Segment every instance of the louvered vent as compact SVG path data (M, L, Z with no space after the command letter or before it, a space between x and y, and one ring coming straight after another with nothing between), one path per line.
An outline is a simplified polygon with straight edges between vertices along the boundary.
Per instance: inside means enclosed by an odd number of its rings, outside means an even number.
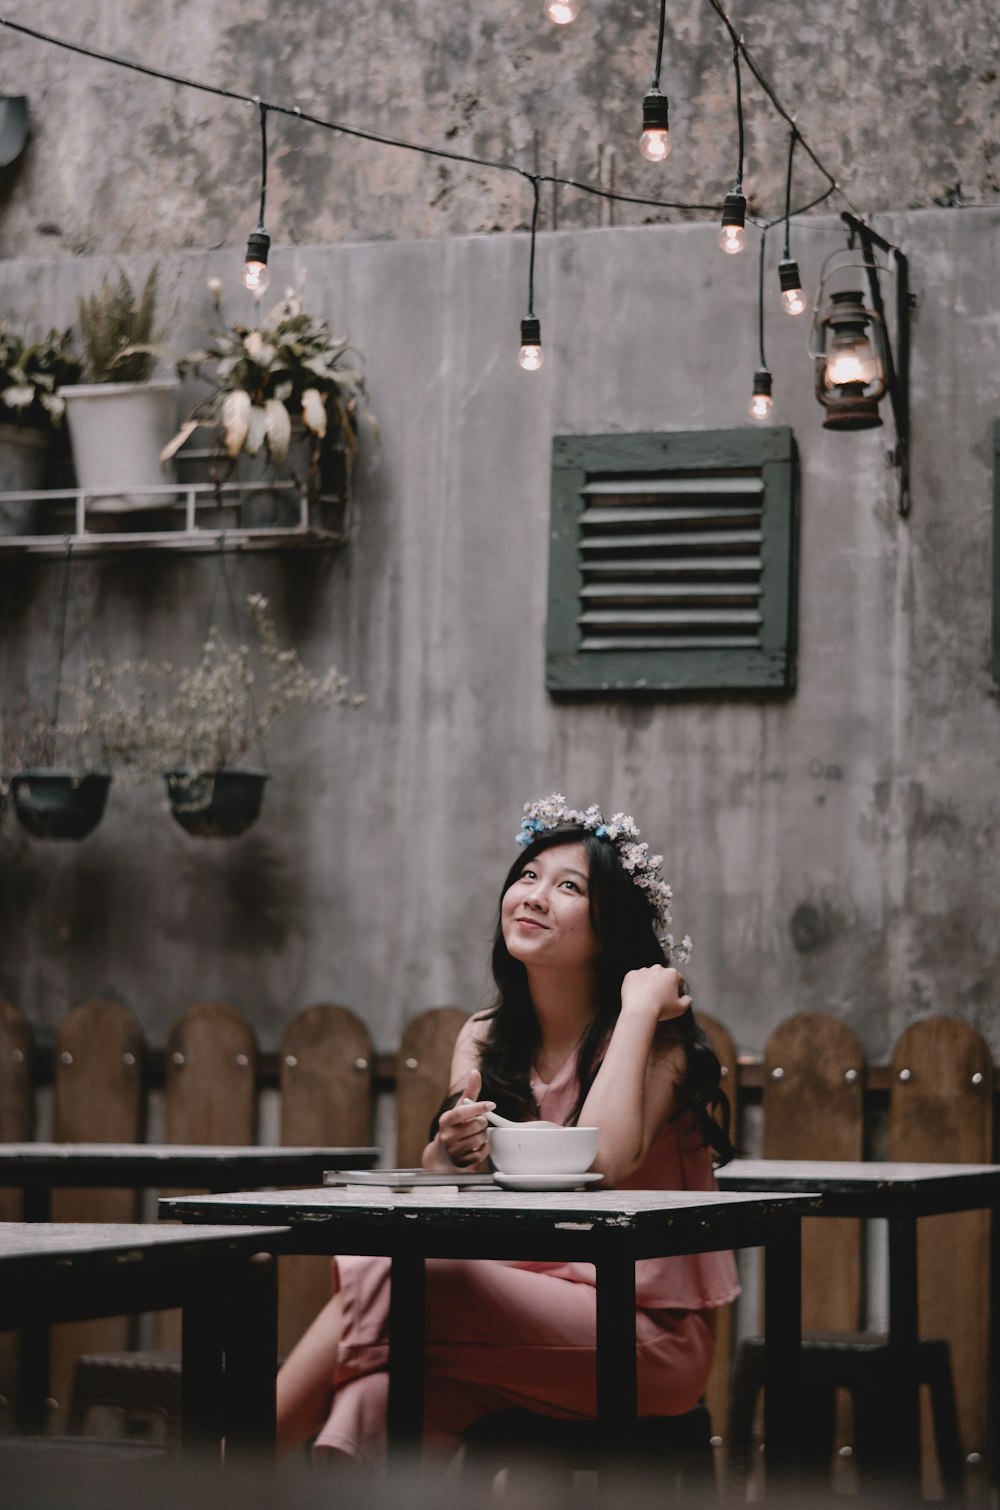
M755 648L760 647L763 478L753 471L700 472L695 476L590 478L582 489L579 548L583 586L578 621L582 651L718 648Z

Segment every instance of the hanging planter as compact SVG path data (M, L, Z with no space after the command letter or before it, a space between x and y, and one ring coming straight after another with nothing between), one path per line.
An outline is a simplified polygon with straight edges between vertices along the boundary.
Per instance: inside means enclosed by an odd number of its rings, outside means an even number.
M94 829L103 815L112 778L109 773L91 772L82 775L59 769L35 769L18 772L10 780L17 819L35 838L82 839Z
M173 817L191 836L207 838L240 836L255 822L261 811L267 774L259 771L221 769L214 772L194 772L186 770L176 770L164 773Z
M51 712L46 717L31 707L24 727L13 727L14 769L8 778L0 779L0 785L7 787L19 823L36 838L80 840L93 831L103 815L112 778L108 770L95 769L79 731L65 728L60 723L60 702L72 565L72 547L67 543L55 621L54 692Z
M268 773L264 740L273 723L296 708L331 709L348 702L355 705L364 699L348 696L347 679L332 665L319 676L305 668L294 648L282 646L266 599L257 592L245 598L250 623L243 629L229 576L225 548L220 544L207 634L195 663L89 662L87 687L75 692L78 721L61 732L79 739L97 739L114 770L126 783L165 778L172 816L186 832L197 838L235 837L245 832L260 816ZM228 608L232 626L232 638L224 638L216 616L220 603ZM261 752L256 769L239 766L255 746Z

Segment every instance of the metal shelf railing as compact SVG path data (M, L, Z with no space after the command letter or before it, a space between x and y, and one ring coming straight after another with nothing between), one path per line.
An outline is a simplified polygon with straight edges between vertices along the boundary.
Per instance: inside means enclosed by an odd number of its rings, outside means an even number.
M20 554L95 554L123 550L217 551L333 548L346 544L350 533L349 503L344 504L343 527L335 530L314 522L310 514L314 504L307 491L293 481L258 482L214 483L168 483L142 487L86 489L74 488L0 493L0 504L72 504L73 529L28 535L0 535L0 556ZM299 506L297 523L285 525L227 525L199 523L199 511L240 508L244 500L256 494L293 496ZM144 510L98 511L104 527L96 530L87 526L94 499L149 497L151 507L184 515L177 528L107 528L108 519L140 520Z

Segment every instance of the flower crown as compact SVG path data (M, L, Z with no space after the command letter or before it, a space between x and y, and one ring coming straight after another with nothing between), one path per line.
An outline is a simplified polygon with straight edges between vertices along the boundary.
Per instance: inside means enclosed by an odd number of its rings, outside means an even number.
M664 949L674 962L687 962L692 950L692 940L686 934L678 945L668 930L671 922L672 889L661 876L662 855L649 853L649 844L641 840L637 824L631 816L618 812L606 821L596 803L584 811L569 808L562 794L554 793L548 797L526 804L516 842L526 848L541 834L564 824L582 827L597 838L609 840L615 847L623 867L637 887L643 891L649 904Z

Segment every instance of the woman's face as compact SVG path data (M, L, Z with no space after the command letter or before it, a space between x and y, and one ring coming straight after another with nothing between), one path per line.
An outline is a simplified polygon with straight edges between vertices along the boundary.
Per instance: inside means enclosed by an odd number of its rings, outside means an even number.
M585 847L579 842L549 847L527 862L504 895L501 905L501 926L504 940L509 954L526 965L577 967L592 963L600 952L600 944L594 931L590 914L589 863Z

